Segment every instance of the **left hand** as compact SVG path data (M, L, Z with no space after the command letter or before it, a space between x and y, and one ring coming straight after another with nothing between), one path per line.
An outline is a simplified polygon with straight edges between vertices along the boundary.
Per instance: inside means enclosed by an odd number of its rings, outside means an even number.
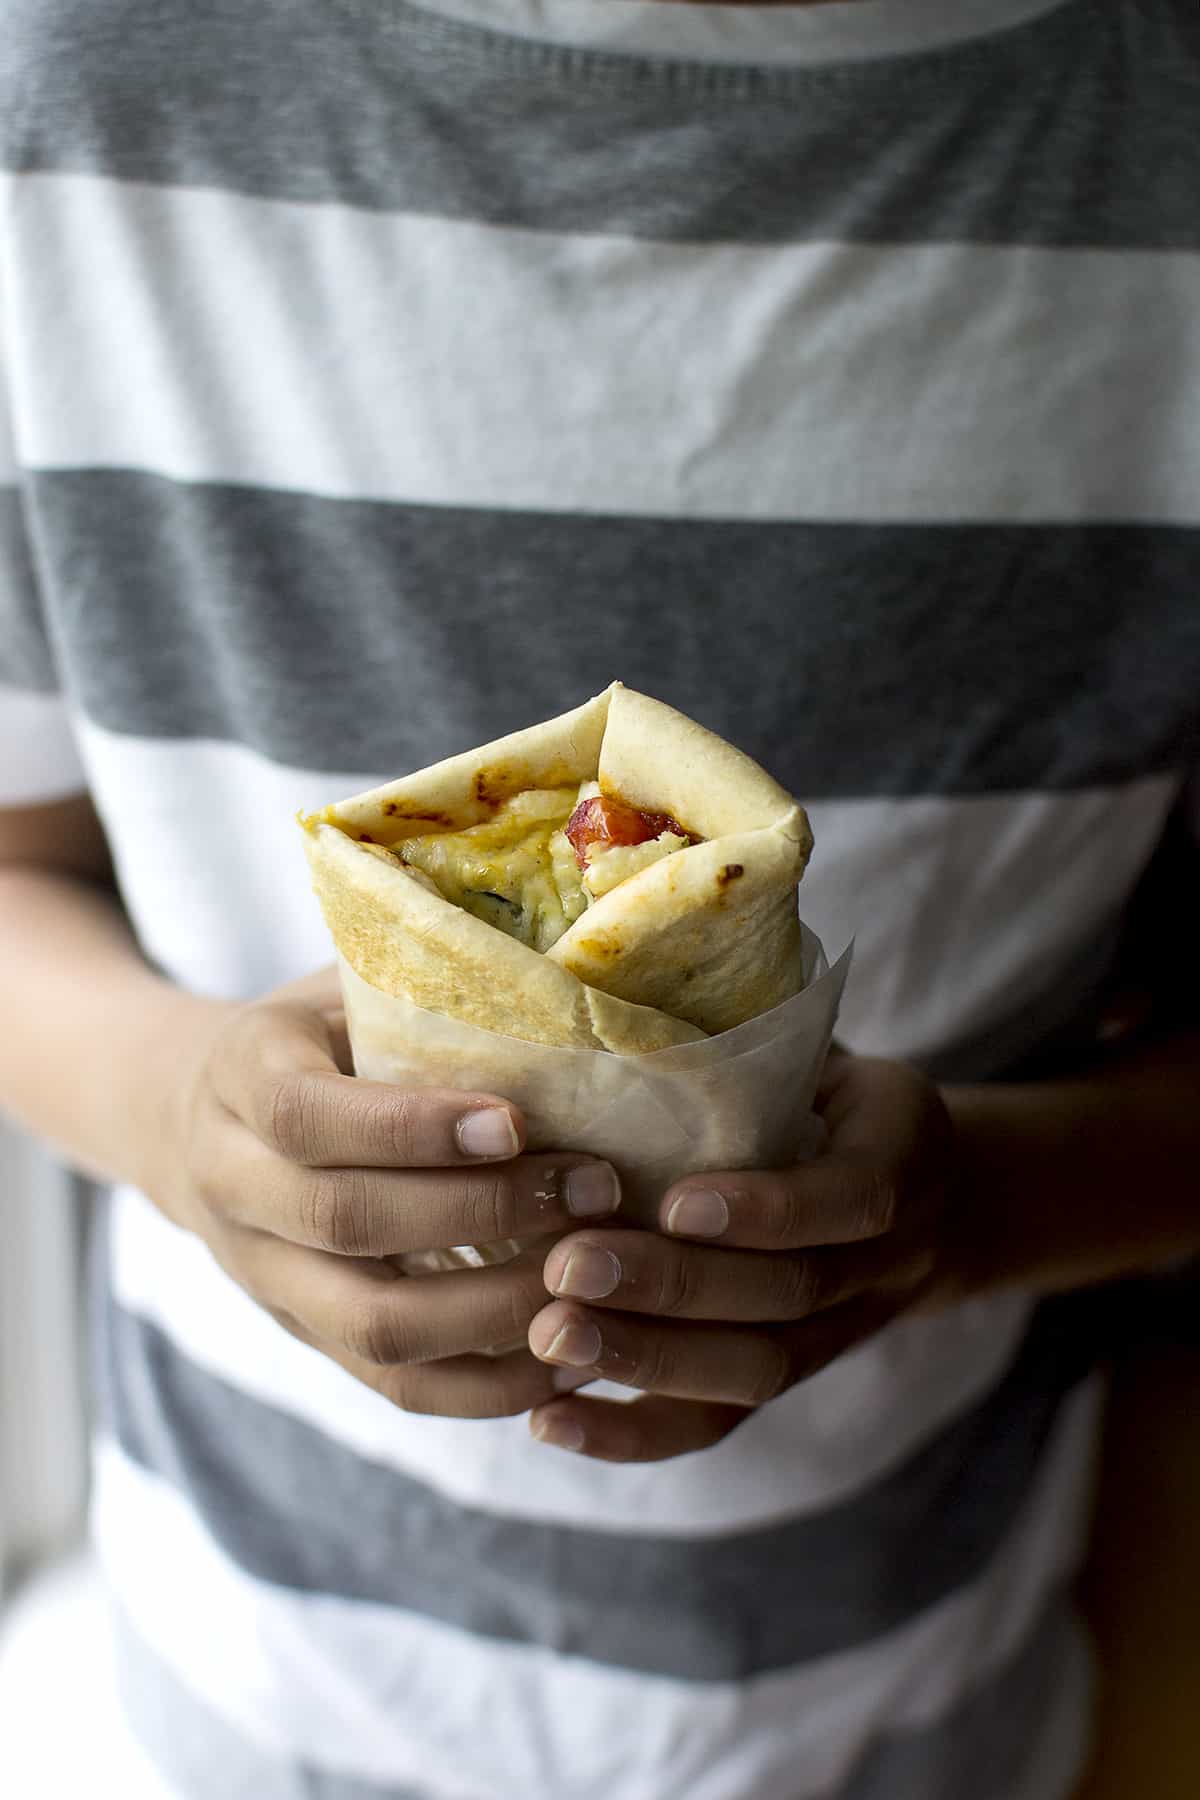
M586 1228L556 1242L543 1265L546 1288L558 1298L538 1312L529 1329L530 1348L545 1361L642 1390L644 1397L623 1405L575 1394L539 1405L530 1416L535 1437L601 1460L629 1462L660 1460L708 1447L729 1433L754 1409L805 1379L906 1310L932 1304L952 1289L945 1217L956 1163L954 1129L936 1086L908 1065L833 1052L817 1102L828 1138L818 1158L786 1169L690 1175L666 1193L656 1231Z

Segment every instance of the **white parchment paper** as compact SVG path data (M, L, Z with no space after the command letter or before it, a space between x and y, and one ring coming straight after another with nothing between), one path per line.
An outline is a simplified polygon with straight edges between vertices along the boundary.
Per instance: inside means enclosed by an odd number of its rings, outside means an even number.
M803 927L806 985L799 995L751 1021L706 1040L637 1056L549 1047L502 1035L424 1009L371 987L342 960L340 966L350 1040L358 1075L411 1087L440 1086L493 1093L513 1100L526 1116L529 1150L573 1150L609 1159L622 1179L621 1220L653 1225L662 1193L680 1175L706 1170L780 1166L816 1149L820 1127L811 1109L850 965L851 946L830 969L817 937ZM420 1253L403 1258L405 1271L415 1273L502 1262L520 1247L513 1241Z

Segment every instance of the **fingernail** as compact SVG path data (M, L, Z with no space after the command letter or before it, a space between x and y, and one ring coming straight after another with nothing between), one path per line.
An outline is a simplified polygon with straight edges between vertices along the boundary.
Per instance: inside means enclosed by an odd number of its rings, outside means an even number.
M458 1121L457 1137L460 1148L466 1155L483 1158L505 1158L515 1155L519 1147L519 1139L509 1113L498 1107L470 1112Z
M537 1440L568 1451L579 1452L584 1446L584 1433L582 1427L573 1419L551 1415L540 1418L534 1427L533 1434Z
M612 1212L619 1204L620 1190L615 1172L609 1164L597 1162L582 1165L567 1172L565 1188L565 1198L568 1211L575 1217L591 1217Z
M556 1293L583 1299L599 1299L612 1294L621 1279L621 1267L617 1257L607 1250L595 1247L582 1246L572 1249L563 1273L555 1289Z
M602 1351L601 1331L594 1324L569 1322L560 1329L544 1354L547 1360L575 1367L590 1367L596 1363Z
M709 1238L721 1235L730 1223L728 1207L723 1197L714 1191L700 1190L688 1190L676 1200L670 1209L666 1222L668 1231L681 1235Z

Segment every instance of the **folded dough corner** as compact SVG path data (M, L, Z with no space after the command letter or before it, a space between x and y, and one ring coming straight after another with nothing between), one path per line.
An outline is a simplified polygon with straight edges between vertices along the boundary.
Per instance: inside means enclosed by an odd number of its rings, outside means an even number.
M301 818L316 892L337 949L362 980L384 993L405 995L418 1006L508 1036L564 1047L642 1053L724 1031L788 999L803 986L796 892L813 841L802 807L744 753L663 703L615 683L575 710Z

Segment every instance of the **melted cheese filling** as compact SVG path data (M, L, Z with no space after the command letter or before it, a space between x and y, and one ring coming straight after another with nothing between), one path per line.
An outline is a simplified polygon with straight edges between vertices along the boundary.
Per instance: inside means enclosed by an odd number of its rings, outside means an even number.
M592 902L647 866L685 847L688 840L668 831L640 845L618 846L599 843L589 846L587 866L582 872L563 828L578 802L600 792L597 784L589 781L578 791L573 788L525 791L504 802L490 821L456 832L434 833L407 839L387 849L363 845L390 860L397 859L452 903L541 953L551 948Z
M640 844L626 846L597 844L588 847L588 865L582 876L584 890L590 898L597 899L638 872L687 845L688 839L668 831Z
M447 900L538 951L548 950L584 911L588 903L575 855L562 830L576 803L575 788L525 791L500 805L493 819L461 831L414 837L394 845L394 851L406 865L427 875Z

